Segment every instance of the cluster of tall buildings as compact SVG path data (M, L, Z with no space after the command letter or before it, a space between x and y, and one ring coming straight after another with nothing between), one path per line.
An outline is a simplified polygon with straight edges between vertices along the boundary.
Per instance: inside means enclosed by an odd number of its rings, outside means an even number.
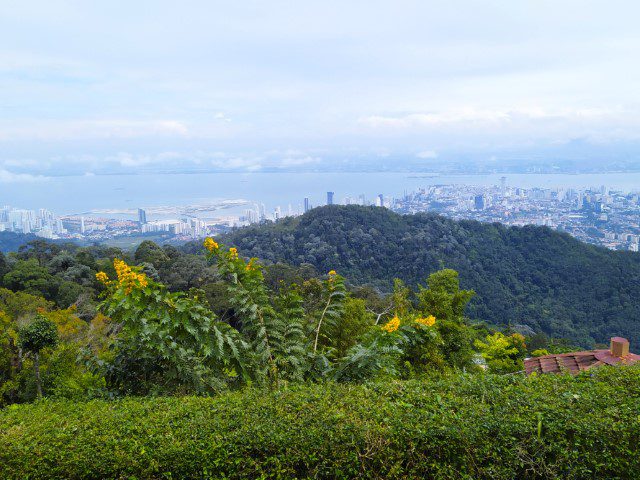
M640 194L611 190L603 186L584 189L560 188L530 188L508 187L504 176L499 185L488 186L468 185L433 185L419 190L394 201L392 209L402 213L413 213L421 211L433 211L457 219L473 219L485 222L498 222L509 225L542 225L564 231L584 241L614 249L638 251L640 247Z
M141 233L149 233L166 232L180 236L186 236L198 238L207 234L209 225L204 221L194 217L183 219L174 219L147 221L145 209L138 209L138 221Z
M0 231L7 231L26 234L35 234L47 238L55 238L55 236L64 234L66 231L61 218L56 217L53 213L45 209L34 210L18 209L8 206L4 206L0 211Z
M270 214L267 214L264 203L255 204L253 208L246 209L243 216L239 218L239 225L255 223L262 221L269 220L275 221L284 217L291 216L297 216L306 213L314 207L311 202L309 197L305 197L302 203L297 209L293 208L291 204L285 209L280 206L276 206ZM386 198L381 194L377 195L372 202L367 200L364 194L361 194L357 197L345 196L340 204L345 205L373 205L383 207L391 207L392 203L391 199ZM335 192L329 190L326 194L326 200L325 205L333 205L337 204Z

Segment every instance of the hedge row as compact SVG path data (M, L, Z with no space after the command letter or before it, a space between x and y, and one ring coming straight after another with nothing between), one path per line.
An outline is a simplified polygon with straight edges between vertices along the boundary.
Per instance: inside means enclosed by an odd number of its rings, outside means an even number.
M427 380L360 385L314 385L268 392L251 389L210 398L128 398L116 401L60 402L44 400L36 404L8 407L0 411L0 479L44 479L287 478L480 478L505 479L552 478L640 478L640 367L607 368L577 377L548 375L539 377L460 375Z

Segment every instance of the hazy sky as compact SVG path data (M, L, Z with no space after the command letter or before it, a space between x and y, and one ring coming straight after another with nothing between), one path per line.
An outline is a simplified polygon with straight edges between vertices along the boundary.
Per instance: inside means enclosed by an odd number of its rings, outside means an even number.
M272 165L296 166L322 165L336 158L406 158L425 162L448 158L446 152L518 150L559 145L575 140L612 147L637 142L640 135L640 5L634 1L471 1L231 1L3 0L0 4L0 181L21 180L25 174L48 173L62 170L93 171L110 167L128 169L197 164L214 167L256 170Z

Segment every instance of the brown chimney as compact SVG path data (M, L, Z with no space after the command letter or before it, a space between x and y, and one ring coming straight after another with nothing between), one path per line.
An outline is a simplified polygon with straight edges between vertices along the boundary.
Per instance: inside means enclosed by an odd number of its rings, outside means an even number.
M610 347L611 354L616 357L623 357L629 354L629 342L627 339L620 337L612 337Z

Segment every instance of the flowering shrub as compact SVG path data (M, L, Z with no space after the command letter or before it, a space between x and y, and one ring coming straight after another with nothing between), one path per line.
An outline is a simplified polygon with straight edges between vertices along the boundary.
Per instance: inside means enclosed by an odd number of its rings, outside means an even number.
M382 327L383 330L389 333L395 332L400 326L400 320L397 315L384 325Z
M216 265L227 307L234 313L233 325L217 320L198 292L172 293L143 273L140 267L134 267L119 259L114 260L115 278L111 279L105 272L98 272L95 278L105 286L106 298L102 305L103 312L112 318L119 332L114 347L115 355L113 361L105 365L105 375L111 386L121 392L140 393L178 391L207 393L248 383L260 385L278 386L283 382L317 381L329 378L339 381L360 381L382 375L410 375L430 368L443 369L446 365L444 350L446 343L440 329L445 324L428 311L418 315L407 297L409 290L399 283L392 298L398 313L381 326L374 326L373 317L363 307L356 318L345 317L345 303L349 298L343 277L331 269L323 280L315 280L314 301L305 303L299 286L281 284L275 291L267 288L262 267L256 258L244 259L235 247L228 248L208 237L203 244L209 262ZM347 339L342 332L349 331L348 321L355 322L353 331L359 332L357 338ZM447 305L433 304L443 312ZM462 320L457 319L458 328L464 328ZM432 290L421 293L428 297Z
M415 322L420 325L427 326L425 327L430 327L434 325L436 321L436 318L432 315L427 316L429 317L424 318L420 317L415 319Z
M135 267L131 267L121 260L115 259L114 266L117 276L116 280L109 280L106 274L98 273L97 278L107 287L106 298L101 306L105 313L116 323L119 330L115 345L116 355L112 362L105 366L105 375L112 387L123 393L145 394L155 391L159 393L179 390L206 393L223 389L236 380L237 373L243 373L245 357L242 353L244 346L242 340L228 324L217 321L198 295L168 292L165 287L149 279Z

